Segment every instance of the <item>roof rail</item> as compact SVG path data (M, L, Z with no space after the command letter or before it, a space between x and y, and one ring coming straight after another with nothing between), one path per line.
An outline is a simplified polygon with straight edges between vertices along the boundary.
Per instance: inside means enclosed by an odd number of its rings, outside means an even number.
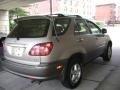
M58 14L53 14L51 15L45 15L48 16L52 16L65 17L69 16L73 17L77 17L82 18L81 16L77 15L70 15Z
M52 14L54 15L58 15L59 17L63 16L62 17L66 15L62 14Z
M77 15L68 15L70 16L82 18L81 16Z
M49 16L53 16L64 17L66 15L62 14L53 14L51 15L46 15Z

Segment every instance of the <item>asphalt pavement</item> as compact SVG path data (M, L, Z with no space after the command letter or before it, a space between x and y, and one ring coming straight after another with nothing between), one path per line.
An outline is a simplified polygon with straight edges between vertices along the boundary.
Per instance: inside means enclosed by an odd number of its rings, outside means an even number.
M75 89L73 90L120 90L120 57L120 41L119 37L120 33L119 26L115 27L107 27L108 31L108 34L110 34L111 38L113 41L113 53L112 58L110 62L105 62L101 59L103 58L98 58L91 63L87 64L84 68L84 72L83 76L84 76L82 81L80 85ZM12 74L2 70L1 68L0 71L0 90L70 90L61 85L63 84L61 84L59 80L53 80L42 82L40 85L36 83L30 83L32 82L28 79L23 78Z

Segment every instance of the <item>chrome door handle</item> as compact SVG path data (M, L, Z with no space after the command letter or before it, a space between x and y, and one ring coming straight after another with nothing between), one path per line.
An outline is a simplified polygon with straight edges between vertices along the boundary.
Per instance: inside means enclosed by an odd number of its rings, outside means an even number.
M80 41L84 41L84 39L82 38L80 38Z

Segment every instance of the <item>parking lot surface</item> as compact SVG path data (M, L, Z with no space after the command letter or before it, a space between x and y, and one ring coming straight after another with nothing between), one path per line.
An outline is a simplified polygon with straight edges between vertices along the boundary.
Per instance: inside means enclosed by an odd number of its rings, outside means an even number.
M91 63L87 64L84 68L84 76L82 81L80 85L75 89L73 90L120 90L120 57L120 41L119 37L120 33L119 26L115 27L107 27L109 31L108 32L110 35L113 41L113 53L112 58L110 62L103 62L102 58L98 58ZM53 80L42 82L40 85L36 83L30 83L32 82L28 79L23 78L12 74L5 71L3 71L0 67L0 90L70 90L66 88L57 80Z

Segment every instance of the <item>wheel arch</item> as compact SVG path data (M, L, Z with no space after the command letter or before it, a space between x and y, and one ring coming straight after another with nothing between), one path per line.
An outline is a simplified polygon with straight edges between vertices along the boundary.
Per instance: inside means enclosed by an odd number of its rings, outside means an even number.
M112 41L110 41L112 40L108 41L107 47L109 44L112 48Z
M66 78L67 78L67 74L68 74L69 66L74 59L76 61L75 58L82 58L78 60L80 61L80 63L83 63L83 60L84 60L84 54L83 53L76 53L70 56L70 58L68 59L68 61L67 61L66 66L65 66L66 68L64 69L64 71L62 72L61 77L60 79L64 86L69 87L69 88L73 88L73 87L71 87L66 84L67 81ZM81 74L83 70L82 70L82 67L81 67ZM79 85L78 83L75 87ZM82 75L81 75L81 78L82 78ZM81 65L81 66L83 66Z
M70 56L67 62L67 67L71 61L75 59L72 58L80 58L78 59L82 65L83 63L84 65L85 55L86 54L79 52L77 53L75 53Z

